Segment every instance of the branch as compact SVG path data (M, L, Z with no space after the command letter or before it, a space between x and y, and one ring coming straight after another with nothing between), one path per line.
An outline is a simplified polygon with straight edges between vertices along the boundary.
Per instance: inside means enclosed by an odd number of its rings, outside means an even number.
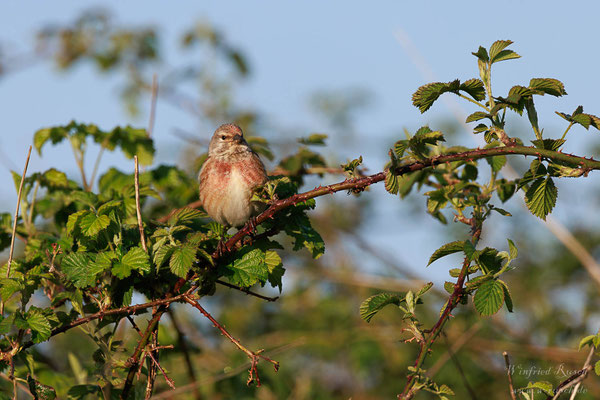
M503 355L507 371L507 375L508 379L509 387L511 398L512 400L516 400L515 390L514 387L512 379L512 375L510 366L510 362L508 353L504 350Z
M273 297L268 297L254 292L246 288L241 287L221 280L216 280L216 283L220 284L227 287L241 291L247 294L270 302L274 302L274 301L278 300L279 296Z
M216 328L241 350L251 359L251 366L249 372L249 376L246 384L249 385L256 379L256 385L257 387L261 386L260 380L257 368L258 361L261 358L273 364L275 371L277 371L280 363L260 354L264 350L259 350L255 352L249 350L245 347L235 338L215 319L197 302L188 296L184 296L184 300L189 304L196 308L207 318L211 321Z
M178 323L174 313L173 309L170 309L168 314L171 320L173 327L177 333L177 340L180 348L183 354L187 369L189 380L190 378L190 384L193 385L194 397L197 400L201 400L202 396L200 391L196 384L197 380L195 369L190 356L188 347L186 341L185 336Z
M148 253L144 232L141 214L140 204L139 185L139 173L138 158L136 154L134 157L134 165L135 171L134 176L135 194L136 210L138 227L140 235L140 239L142 246L143 250Z
M402 175L447 163L459 161L470 161L500 155L523 155L563 162L581 168L585 174L592 170L600 170L600 162L591 158L587 158L550 150L518 145L513 145L483 149L477 149L459 153L441 155L400 166L394 171L394 175ZM272 202L269 208L255 218L252 222L248 223L233 236L223 244L222 255L233 251L237 243L253 232L256 226L268 219L272 218L277 212L301 202L318 197L346 190L358 192L375 183L383 181L387 173L383 171L378 173L360 178L348 179L341 182L325 186L320 186L312 190L283 199ZM219 255L215 252L212 257L217 259Z
M554 392L554 396L547 396L546 400L553 400L557 399L562 393L571 387L576 385L576 388L573 392L571 399L573 399L576 394L580 384L587 376L589 372L593 369L591 362L592 357L596 349L592 344L591 346L588 355L584 364L583 368L575 373L565 380L558 385Z
M16 207L12 230L10 247L8 260L7 265L6 278L9 278L10 276L11 265L13 257L17 223L22 195L22 191L27 170L31 154L32 146L29 146L26 161L20 183L19 187ZM0 300L0 316L4 315L4 300Z

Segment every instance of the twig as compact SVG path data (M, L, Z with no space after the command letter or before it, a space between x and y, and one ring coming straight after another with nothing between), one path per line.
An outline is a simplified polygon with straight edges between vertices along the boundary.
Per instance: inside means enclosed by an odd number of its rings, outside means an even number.
M516 396L514 387L512 379L511 367L510 366L510 361L508 353L504 350L503 355L505 362L506 367L509 386L510 393L512 400L516 400Z
M14 251L14 246L16 234L17 223L19 214L22 192L23 187L31 154L32 146L29 146L25 164L19 187L16 207L12 230L11 239L8 262L7 263L7 267L6 278L10 277L11 264L12 262ZM0 315L3 315L4 311L4 300L0 300Z
M277 371L280 363L260 354L264 350L259 350L255 352L249 350L245 347L235 338L215 319L196 301L192 299L188 296L184 296L184 300L189 304L196 308L207 318L211 321L216 328L241 350L251 359L251 366L249 370L249 376L247 381L247 385L250 385L255 379L257 387L261 385L257 367L258 362L260 358L273 364L275 371Z
M149 119L147 134L148 137L151 137L153 133L155 123L156 107L157 100L158 94L158 83L157 74L154 72L153 77L151 91L151 105Z
M144 354L148 354L151 362L148 368L148 380L146 390L146 399L150 399L156 376L156 369L159 368L167 383L171 388L175 388L173 380L167 376L166 372L160 364L158 360L158 348L173 348L173 345L165 346L158 346L157 333L158 324L152 332L152 343L150 351L145 351ZM127 318L141 337L143 334L131 316L128 315ZM143 362L143 358L140 363L140 366Z
M572 386L576 386L575 387L570 397L570 400L574 399L582 382L593 368L591 365L591 361L594 353L596 349L595 346L591 345L586 360L582 369L571 376L564 381L556 388L554 397L551 397L552 400L556 399L566 390ZM549 395L547 399L551 399Z
M148 253L145 237L141 214L140 204L139 185L139 173L138 158L136 154L134 157L134 163L135 171L134 176L135 194L136 208L138 227L140 235L140 238L143 250Z
M279 296L273 297L268 297L254 292L246 288L241 287L221 280L216 280L216 284L217 283L230 288L241 291L247 294L270 302L274 302L274 301L278 300Z
M190 380L189 384L193 384L194 398L197 400L201 400L202 396L200 390L196 384L197 380L196 373L189 352L185 336L178 323L173 309L170 309L168 313L172 323L173 327L177 333L178 344L183 354L186 365L188 376Z
M140 358L148 341L150 338L153 331L158 324L160 319L165 311L167 306L161 306L153 315L153 316L149 321L147 326L138 343L131 357L126 361L129 366L129 371L126 378L120 397L123 400L127 399L132 386L134 377L137 369L140 364Z

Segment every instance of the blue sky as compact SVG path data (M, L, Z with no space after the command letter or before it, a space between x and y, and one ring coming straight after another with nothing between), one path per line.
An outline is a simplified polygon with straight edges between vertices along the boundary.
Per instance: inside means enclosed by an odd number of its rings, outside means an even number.
M600 114L597 98L600 82L597 71L600 59L597 49L597 17L600 7L596 2L508 1L494 4L478 1L448 2L404 2L312 1L211 2L105 1L102 6L112 11L120 25L155 25L165 36L164 44L171 62L177 63L180 52L175 44L179 34L198 20L208 21L224 32L229 41L244 51L248 57L252 71L252 78L238 90L238 102L252 106L266 113L273 126L293 126L308 133L327 129L309 110L306 98L318 89L367 88L374 101L357 119L360 149L339 147L343 157L364 156L366 165L374 172L381 170L389 146L404 128L414 131L421 126L454 117L447 105L440 102L423 116L410 104L411 94L432 75L439 81L477 77L476 61L470 52L497 39L511 39L516 43L511 47L524 58L499 64L494 72L495 94L505 93L514 84L527 84L532 77L553 77L563 81L569 95L561 99L542 98L537 101L541 123L550 137L559 137L565 124L552 113L556 110L571 112L581 103L589 113ZM128 123L145 126L147 120L146 109L138 120L126 115L117 93L119 79L99 75L92 67L84 65L67 74L58 73L49 63L41 63L0 78L0 159L0 211L13 211L16 198L8 168L22 169L27 148L36 130L42 127L67 123L71 119L96 123L107 129ZM35 31L48 23L64 23L72 20L83 10L101 3L56 0L51 2L36 1L4 2L0 3L0 48L3 54L23 54L31 48ZM173 128L180 127L207 139L214 128L202 128L186 114L159 101L155 131L159 162L174 163L184 144L172 136ZM45 150L43 158L32 155L30 171L43 171L53 166L74 174L76 170L66 147ZM575 189L584 183L570 183L560 194L557 214L566 220L578 219L565 205L581 203ZM567 149L595 155L591 143L597 143L598 132L573 129L568 135L581 137ZM377 187L372 194L381 197L379 219L388 221L386 213L397 208L397 199L384 196L383 188ZM118 156L104 157L101 169L116 165L122 169L132 168L131 162ZM419 264L441 243L435 242L419 250ZM400 225L408 217L400 211L391 225ZM465 114L474 111L468 104L460 103ZM437 224L430 217L422 227L433 227ZM401 230L398 237L410 234ZM425 240L426 231L417 240Z

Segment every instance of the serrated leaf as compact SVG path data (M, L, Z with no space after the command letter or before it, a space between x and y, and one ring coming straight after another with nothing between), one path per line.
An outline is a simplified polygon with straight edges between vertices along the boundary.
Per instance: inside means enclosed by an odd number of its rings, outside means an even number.
M360 307L360 314L361 318L367 322L370 322L374 315L378 313L385 305L392 304L399 305L404 300L398 295L387 293L381 293L370 297L363 301Z
M495 57L497 57L500 52L513 43L513 41L509 40L497 40L490 46L489 51L489 58L492 63L494 62Z
M268 278L268 267L265 261L265 253L260 249L256 248L247 252L225 267L233 273L229 278L233 283L242 287L249 287L260 281L261 282L265 282Z
M510 199L516 190L516 184L512 181L508 181L504 179L501 179L496 182L498 183L497 190L497 194L499 198L503 203Z
M497 281L502 285L503 292L504 294L504 302L506 305L507 309L509 312L513 312L513 304L511 295L509 289L507 285L504 281L500 280Z
M594 368L595 374L598 376L600 376L600 360L599 360L595 362Z
M186 277L188 272L196 260L196 252L195 248L185 245L174 248L169 263L170 270L177 276L184 278Z
M444 284L444 289L450 294L454 293L455 285L453 282L445 281Z
M133 247L122 257L121 263L125 264L131 270L135 270L145 272L150 272L150 266L149 257L143 249L139 247Z
M41 311L35 310L30 310L27 314L26 319L28 327L32 330L32 339L34 343L39 343L45 341L50 338L51 332L51 326L49 321L47 317L42 314Z
M516 246L512 240L511 239L507 239L509 247L509 251L510 257L511 260L517 258L518 254L518 250Z
M110 223L110 218L106 215L100 215L98 216L90 212L83 216L79 222L80 229L83 234L89 237L94 237L101 231L108 227Z
M565 142L565 140L563 139L545 139L539 140L540 139L531 141L534 145L535 147L543 149L547 149L555 151L559 149Z
M98 268L91 260L87 253L80 252L76 253L70 253L63 257L61 264L61 270L74 285L76 288L82 288L94 285Z
M499 52L496 57L492 60L492 63L503 61L507 60L520 58L521 56L515 52L511 50L504 50L500 52Z
M86 384L82 385L76 385L71 387L67 393L70 398L83 399L88 395L92 395L101 396L102 394L100 385Z
M526 205L533 215L537 216L543 220L545 220L547 215L551 212L555 205L557 197L557 190L551 178L547 177L548 178L539 178L533 182L533 183L527 191L525 197Z
M417 298L421 297L424 294L428 291L433 287L433 282L427 282L417 293Z
M10 297L14 294L23 290L24 286L20 280L12 278L4 278L0 280L0 297L4 302L8 301Z
M419 109L421 113L425 113L441 95L448 92L458 94L461 90L467 93L477 100L481 100L485 98L485 91L483 87L483 82L477 79L471 79L461 84L459 79L449 82L433 82L419 87L412 97L413 105Z
M479 314L483 316L490 316L496 313L502 306L504 302L504 292L503 285L496 280L490 279L482 283L477 290L473 299L474 305Z
M179 210L170 217L168 222L170 226L180 225L183 224L183 225L188 224L196 220L206 217L206 214L198 210L193 208L186 207Z
M467 123L477 121L486 118L490 117L490 115L488 113L480 111L478 111L471 114L467 117L465 122Z
M398 180L399 177L389 170L387 170L386 173L385 184L385 188L388 193L393 194L398 194L399 187Z
M506 164L507 160L506 156L502 155L498 156L487 157L486 160L491 167L492 171L497 173L498 172L502 169L502 167Z
M489 61L489 58L487 50L484 47L480 46L477 52L472 52L473 55L477 57L480 61L487 62Z
M563 83L556 79L550 78L534 78L530 80L529 88L533 89L540 92L554 96L559 97L568 93L565 91Z
M79 211L69 215L66 226L67 230L67 233L72 233L77 226L78 226L80 221L83 217L84 216L90 213L89 211L85 210L81 210Z
M171 256L176 247L172 245L164 244L154 251L153 260L157 270L157 272L160 268Z
M404 153L408 147L408 140L398 140L394 145L394 152L397 158L402 158L404 154Z
M465 241L455 241L453 242L447 243L442 246L436 250L434 252L431 256L428 262L427 267L432 263L438 259L453 253L464 251L465 247Z

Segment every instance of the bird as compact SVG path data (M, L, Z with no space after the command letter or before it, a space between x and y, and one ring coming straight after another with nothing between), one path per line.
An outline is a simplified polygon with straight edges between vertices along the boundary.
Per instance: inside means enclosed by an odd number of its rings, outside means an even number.
M218 126L209 143L208 156L199 173L199 198L206 213L215 221L224 226L239 228L266 209L266 203L251 200L254 190L268 182L268 177L264 165L259 156L250 147L244 138L242 129L237 125L229 123Z

